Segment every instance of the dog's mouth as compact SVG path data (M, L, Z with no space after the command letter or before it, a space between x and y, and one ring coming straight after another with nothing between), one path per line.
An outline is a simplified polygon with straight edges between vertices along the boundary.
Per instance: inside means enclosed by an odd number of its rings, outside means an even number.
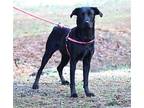
M93 28L93 25L91 23L85 22L81 24L81 28L84 29L89 29Z
M88 25L87 26L83 26L82 29L85 30L89 30L93 28L92 26Z

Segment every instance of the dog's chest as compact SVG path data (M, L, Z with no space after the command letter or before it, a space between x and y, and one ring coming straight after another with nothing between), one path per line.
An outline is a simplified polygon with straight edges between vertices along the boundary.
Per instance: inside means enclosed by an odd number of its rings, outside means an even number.
M75 50L74 51L76 55L77 59L82 60L86 57L92 56L94 52L94 48L92 44L90 45L80 45L74 46Z
M81 49L79 56L80 56L80 60L82 60L86 57L91 55L92 49L92 48L88 46L83 46L85 47Z

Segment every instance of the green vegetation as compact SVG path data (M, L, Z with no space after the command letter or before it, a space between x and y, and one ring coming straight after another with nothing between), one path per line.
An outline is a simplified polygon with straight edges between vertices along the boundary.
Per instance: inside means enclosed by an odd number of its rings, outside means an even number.
M73 27L75 24L75 18L70 19L70 17L69 16L73 9L80 6L85 6L86 3L89 3L86 5L91 6L96 6L103 12L104 16L101 20L98 16L96 21L99 28L100 27L107 26L112 24L114 25L120 21L126 21L124 20L130 17L130 0L97 0L97 2L94 0L87 1L85 4L77 3L79 4L69 6L63 5L65 6L57 5L52 5L50 4L33 6L29 7L22 7L22 4L20 5L17 0L15 0L14 3L21 8L22 8L27 11L45 18L50 19L56 22L60 22L71 27ZM38 36L39 34L48 33L50 32L53 26L53 25L50 24L31 17L19 12L14 11L14 37L25 36Z

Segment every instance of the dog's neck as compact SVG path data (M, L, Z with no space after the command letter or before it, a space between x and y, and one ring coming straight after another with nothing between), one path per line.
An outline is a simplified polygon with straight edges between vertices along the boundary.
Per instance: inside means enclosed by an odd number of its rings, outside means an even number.
M93 28L87 29L82 29L78 27L77 26L75 31L76 37L74 37L81 41L90 41L94 39L95 37L95 30L93 25Z

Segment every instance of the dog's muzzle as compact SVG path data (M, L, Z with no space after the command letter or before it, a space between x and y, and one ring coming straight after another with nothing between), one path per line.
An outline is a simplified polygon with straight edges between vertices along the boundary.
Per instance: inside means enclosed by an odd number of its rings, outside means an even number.
M92 28L92 23L91 25L90 21L87 21L83 22L84 29L85 28Z

